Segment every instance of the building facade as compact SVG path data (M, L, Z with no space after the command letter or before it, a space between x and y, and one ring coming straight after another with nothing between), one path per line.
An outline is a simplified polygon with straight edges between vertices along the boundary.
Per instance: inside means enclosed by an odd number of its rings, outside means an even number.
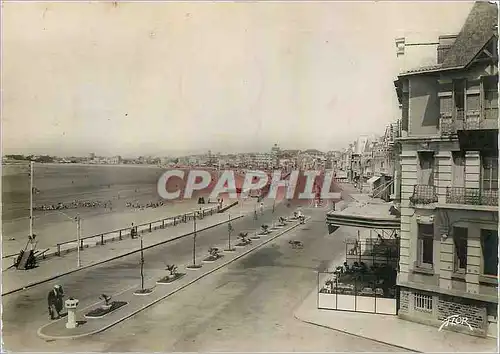
M398 283L400 290L400 306L398 315L405 319L438 326L449 316L458 315L467 318L472 330L466 324L448 328L470 334L497 336L498 275L498 105L497 6L486 2L479 2L474 5L459 34L446 37L446 45L439 46L436 55L436 64L400 74L396 83L396 91L402 107L400 149L401 176L399 190L401 198L401 232Z

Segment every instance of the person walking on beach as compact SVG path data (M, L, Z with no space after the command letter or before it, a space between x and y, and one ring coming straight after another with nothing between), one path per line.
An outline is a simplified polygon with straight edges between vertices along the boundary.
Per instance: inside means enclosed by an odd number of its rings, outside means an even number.
M49 292L47 300L48 300L48 306L50 319L53 320L59 319L61 316L61 312L63 308L63 301L64 293L62 287L59 285L55 285L53 289Z

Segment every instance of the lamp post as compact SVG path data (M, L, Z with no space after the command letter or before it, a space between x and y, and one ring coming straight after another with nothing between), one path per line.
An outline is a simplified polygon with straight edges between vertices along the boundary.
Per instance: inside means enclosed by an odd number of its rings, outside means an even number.
M197 236L196 217L196 212L194 212L193 215L193 263L191 267L194 268L199 268L196 264L196 240Z
M81 267L81 261L80 254L81 244L80 238L81 240L81 219L79 215L78 214L75 218L77 226L77 266L78 268Z
M81 218L78 214L74 217L71 217L65 213L60 211L55 211L58 213L65 216L66 217L71 220L76 222L76 229L77 249L77 267L80 268L81 266L80 250L81 248Z
M33 177L34 171L34 162L30 160L30 217L29 215L30 223L30 233L29 235L31 240L33 237L33 194L34 190L33 181L34 175Z
M141 284L141 288L138 290L134 291L134 295L138 295L142 296L151 294L154 290L151 288L145 288L144 270L144 266L145 262L143 249L143 235L141 232L140 237L140 268Z
M140 245L141 253L140 264L141 282L141 290L144 291L144 263L143 244L143 236L141 231L140 240Z
M233 231L233 228L231 222L231 217L229 214L228 231L228 246L227 251L229 251L230 252L235 250L235 249L231 247L231 235Z

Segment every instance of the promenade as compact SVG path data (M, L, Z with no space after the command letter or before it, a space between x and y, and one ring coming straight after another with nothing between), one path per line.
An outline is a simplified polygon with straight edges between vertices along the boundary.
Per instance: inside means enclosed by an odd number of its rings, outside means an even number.
M258 248L270 242L285 233L294 229L300 225L298 220L288 222L286 226L273 229L270 234L261 236L246 247L236 247L234 251L225 251L218 261L207 263L203 261L203 256L199 257L200 268L195 270L187 269L185 264L181 266L179 272L185 276L169 284L159 284L154 282L169 273L166 271L156 270L155 275L150 274L148 286L152 292L148 295L139 296L134 293L140 286L133 286L115 295L113 299L127 304L123 307L116 310L101 318L91 319L84 317L90 310L99 308L101 304L94 304L81 309L75 314L80 324L76 329L66 329L65 324L67 319L63 318L59 320L50 322L39 328L38 335L45 339L60 339L75 338L95 334L115 325L133 316L141 311L170 296L208 275L248 254ZM227 244L216 245L222 250Z
M80 252L80 267L78 267L77 252L64 253L59 256L55 256L41 262L37 268L24 271L13 268L7 269L12 263L12 258L3 260L2 284L2 295L18 291L36 284L57 278L77 271L81 271L93 266L140 251L140 238L132 239L127 235L121 241L117 240L93 247L85 248ZM175 226L157 230L143 234L143 247L147 249L183 237L191 235L194 229L193 220L186 223L181 223ZM198 233L229 221L230 214L231 220L238 219L242 215L252 214L256 207L256 200L253 198L222 213L215 214L196 221ZM272 208L273 201L265 200L264 205L267 209ZM228 201L229 204L235 201Z
M124 210L117 212L104 212L100 214L89 216L81 219L81 237L86 237L122 228L128 227L133 223L136 225L193 211L201 206L205 208L216 204L210 204L198 205L196 200L184 200L182 201L177 201L158 208L149 208L142 210L134 209ZM58 211L47 211L47 215L52 214L52 219L57 216L56 221L50 222L39 222L36 218L34 224L34 232L37 236L37 248L42 249L50 247L60 242L64 242L76 238L76 223L69 218L76 216L76 212L72 210L63 210L64 215ZM2 230L3 241L2 250L2 256L18 253L26 244L29 231L29 219L4 223Z

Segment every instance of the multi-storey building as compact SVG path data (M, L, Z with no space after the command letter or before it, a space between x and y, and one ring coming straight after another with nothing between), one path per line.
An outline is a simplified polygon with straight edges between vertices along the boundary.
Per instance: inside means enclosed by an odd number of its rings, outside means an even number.
M450 315L466 317L473 331L466 324L448 327L472 334L497 336L498 276L498 58L497 53L498 31L497 26L498 18L496 5L479 1L473 7L458 36L439 37L447 42L438 47L435 65L401 73L396 82L396 89L402 108L400 148L401 180L401 232L398 283L400 290L399 317L438 326Z

